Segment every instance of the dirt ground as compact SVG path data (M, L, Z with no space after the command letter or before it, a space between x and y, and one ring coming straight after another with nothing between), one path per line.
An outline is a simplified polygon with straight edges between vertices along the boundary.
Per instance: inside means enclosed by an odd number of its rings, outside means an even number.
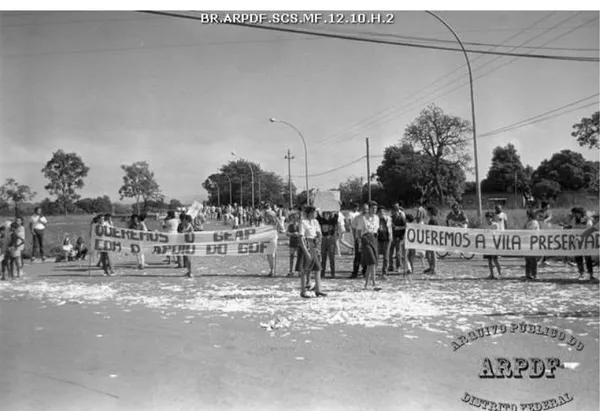
M300 299L298 278L288 278L285 244L279 250L278 277L269 278L265 257L218 257L194 261L195 279L181 278L185 271L149 258L147 270L136 270L132 256L115 257L117 276L104 278L95 266L88 276L88 262L27 264L24 279L0 283L0 410L457 410L484 409L461 401L466 393L490 401L519 404L573 397L561 410L599 410L599 286L579 279L575 269L556 262L542 269L536 282L523 282L523 261L503 259L504 275L500 280L486 280L487 268L480 256L469 262L452 256L440 261L439 275L427 276L418 262L416 276L391 275L378 292L362 290L363 279L349 280L351 256L342 256L338 264L338 278L323 281L328 298ZM557 370L555 378L483 379L479 377L485 357L559 358L568 367ZM556 337L517 332L480 338L454 351L452 341L483 326L518 324L522 322L555 328L582 343L581 351Z

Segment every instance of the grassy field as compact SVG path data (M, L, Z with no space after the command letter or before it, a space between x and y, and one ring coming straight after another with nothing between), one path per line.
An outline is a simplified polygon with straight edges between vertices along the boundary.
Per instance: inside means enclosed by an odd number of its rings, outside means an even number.
M78 237L83 237L89 246L91 221L94 215L70 215L66 217L62 216L52 216L48 217L49 223L45 232L44 245L44 251L47 256L55 257L62 252L62 244L65 237L68 236L74 244ZM28 231L28 227L26 227L26 244L24 253L24 257L27 258L31 255L32 243L32 238ZM161 230L159 222L149 218L146 222L150 230ZM127 222L119 218L114 220L114 224L119 227L127 227Z
M74 243L79 236L84 238L89 245L90 224L93 217L92 215L71 215L66 217L62 216L53 216L48 218L49 222L45 236L45 251L48 256L57 256L62 250L62 243L65 236L69 236ZM508 216L509 229L519 229L523 227L526 221L526 211L523 209L513 209L505 211ZM552 223L567 222L570 214L570 209L552 209L553 218ZM160 221L148 218L147 223L149 230L161 230ZM474 227L477 220L476 211L472 210L465 210L471 222L470 226ZM32 246L30 234L27 232L25 256L30 255ZM115 225L126 228L127 222L120 218L114 220ZM440 214L440 221L444 221L449 210L443 210ZM416 209L408 209L407 212L416 215ZM207 229L214 229L216 223L211 223ZM591 210L595 213L599 210Z

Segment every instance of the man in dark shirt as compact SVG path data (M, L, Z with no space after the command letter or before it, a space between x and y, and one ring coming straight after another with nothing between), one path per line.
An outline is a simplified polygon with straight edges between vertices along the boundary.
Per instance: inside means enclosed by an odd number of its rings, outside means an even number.
M390 263L389 270L390 272L394 271L394 261L396 264L397 271L401 271L404 264L404 238L406 230L406 216L404 211L402 202L398 202L393 205L392 217L391 215L393 232L392 244L390 250Z
M377 235L378 245L378 256L382 256L382 278L385 279L387 273L390 247L393 236L392 221L390 217L386 215L383 207L379 207L377 213L379 220L379 226Z
M321 226L322 236L321 254L322 258L322 262L321 267L322 267L321 278L325 278L325 270L328 257L330 261L331 278L335 278L335 250L337 238L338 222L338 213L328 212L324 212L323 214L319 213L317 216L317 220Z

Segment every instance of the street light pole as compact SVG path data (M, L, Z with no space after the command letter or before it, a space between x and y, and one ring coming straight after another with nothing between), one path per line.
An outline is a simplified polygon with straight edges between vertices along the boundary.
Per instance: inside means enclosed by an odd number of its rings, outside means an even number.
M240 175L240 206L244 207L243 206L243 178L241 173Z
M218 205L220 208L220 191L218 183L217 183L213 180L208 180L216 186L217 190L217 195Z
M229 186L229 204L232 205L232 183L230 178L228 174L226 173L224 173L224 174L228 180Z
M288 148L287 154L284 158L288 160L288 178L289 198L289 205L290 211L293 207L292 189L291 176L291 160L295 158L296 157L291 156L290 148L289 150Z
M308 161L307 146L303 135L298 128L289 123L285 121L276 119L274 118L270 118L269 121L273 123L281 123L286 125L296 131L296 132L301 138L304 146L305 158L305 182L306 186L307 204L310 204L309 190L308 167Z
M456 33L449 24L445 22L442 18L435 13L430 11L424 11L428 14L432 16L442 23L445 27L449 29L459 44L463 52L467 64L470 88L471 110L473 133L474 156L475 168L476 189L478 205L478 219L481 223L482 213L482 206L481 189L479 177L478 157L477 140L475 114L474 92L472 71L468 55L462 42Z
M247 163L250 169L251 173L251 195L252 207L253 209L255 205L254 198L254 173L253 168L250 162L249 163L246 159L239 157L243 162ZM232 152L231 154L235 157L237 157L235 153Z

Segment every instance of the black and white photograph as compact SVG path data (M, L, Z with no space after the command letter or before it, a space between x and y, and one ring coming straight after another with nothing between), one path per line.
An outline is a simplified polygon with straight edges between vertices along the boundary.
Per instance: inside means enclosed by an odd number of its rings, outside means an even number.
M243 2L6 2L0 10L0 411L277 411L477 411L600 410L600 175L600 9L596 3L577 0L569 3L501 2Z

